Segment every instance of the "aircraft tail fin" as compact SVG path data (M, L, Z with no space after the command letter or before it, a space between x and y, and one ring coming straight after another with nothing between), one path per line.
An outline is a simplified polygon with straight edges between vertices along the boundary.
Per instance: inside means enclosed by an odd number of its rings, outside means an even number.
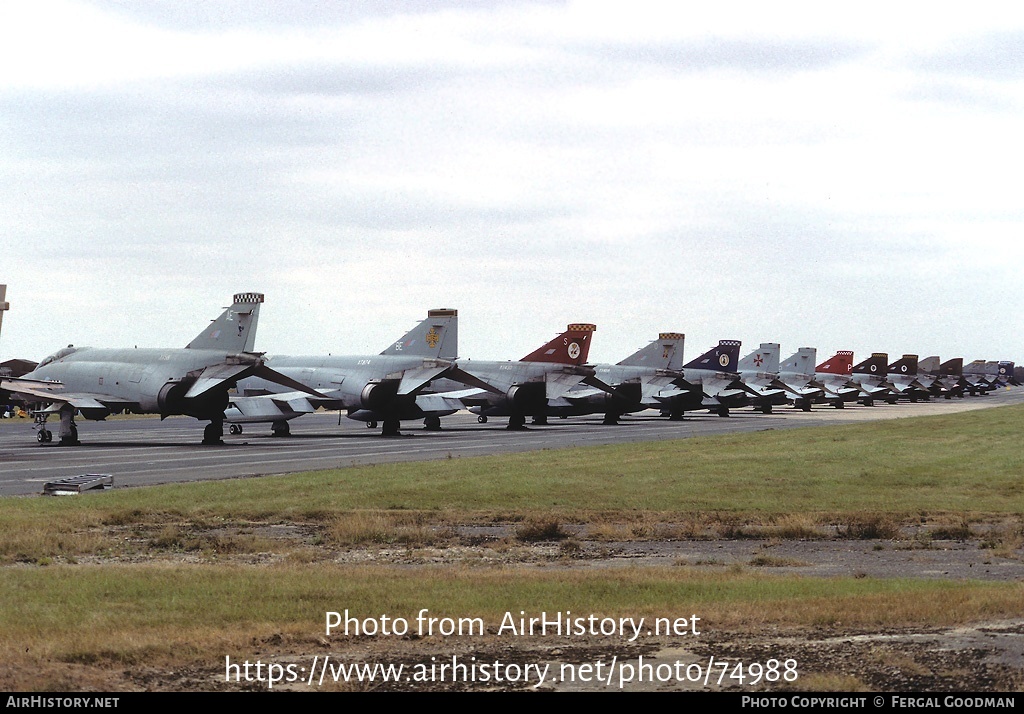
M871 357L854 366L852 372L856 374L884 375L887 373L888 357L888 353L872 353Z
M384 355L408 355L454 361L458 356L458 326L457 309L433 309L428 311L427 317L400 339L379 354Z
M229 307L185 347L191 349L212 349L230 352L254 352L255 338L260 306L265 299L262 293L249 292L234 294L233 304Z
M938 372L940 376L962 376L963 372L963 357L959 358L954 358L942 363L938 368Z
M657 340L652 342L618 363L621 366L653 367L657 369L676 370L681 369L683 356L683 346L685 337L684 333L667 332L660 333Z
M576 323L567 325L567 330L538 349L524 357L519 361L530 362L549 362L579 365L585 364L588 358L592 334L596 329L596 325L587 323Z
M916 375L918 371L918 355L908 354L904 354L901 359L888 366L888 373L899 375Z
M720 340L718 345L685 365L683 369L699 369L730 372L736 371L739 358L739 353L741 342L736 340Z
M835 355L814 368L816 372L828 374L833 374L848 375L852 373L853 363L853 351L838 351Z
M781 363L779 371L785 373L803 374L812 375L816 369L814 367L816 359L816 348L810 347L802 347L794 354Z
M937 356L930 356L918 361L918 371L923 374L934 375L938 373L940 366L940 358Z
M742 371L774 373L778 373L780 364L780 345L777 343L761 343L758 349L750 353L741 359L738 364L738 369Z

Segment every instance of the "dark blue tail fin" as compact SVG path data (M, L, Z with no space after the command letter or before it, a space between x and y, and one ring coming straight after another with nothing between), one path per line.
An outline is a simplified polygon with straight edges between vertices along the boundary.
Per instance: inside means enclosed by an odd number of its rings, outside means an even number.
M684 366L684 369L697 369L717 371L734 372L738 369L739 353L742 342L735 340L720 340L719 344L715 347Z

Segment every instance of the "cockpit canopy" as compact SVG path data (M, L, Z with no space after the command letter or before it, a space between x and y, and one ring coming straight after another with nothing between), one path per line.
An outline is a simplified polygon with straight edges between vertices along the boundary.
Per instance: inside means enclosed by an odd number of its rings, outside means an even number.
M45 358L37 367L37 369L45 366L53 362L63 358L77 351L77 348L70 344L68 347L61 349Z

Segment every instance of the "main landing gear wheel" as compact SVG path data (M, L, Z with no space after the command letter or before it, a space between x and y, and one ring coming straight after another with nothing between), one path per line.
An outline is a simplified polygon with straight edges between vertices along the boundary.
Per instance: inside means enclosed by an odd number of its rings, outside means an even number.
M230 424L229 430L232 435L240 435L243 431L243 427L238 424Z
M382 436L389 437L396 437L401 436L400 431L400 419L385 418L383 423Z
M478 423L482 424L486 424L488 420L488 417L484 415L481 415L477 417L477 419Z
M371 421L366 422L366 427L369 429L376 429L378 425L378 422L374 420L369 420Z
M286 421L277 421L272 424L272 435L276 437L290 436L290 424Z
M202 444L207 445L223 445L223 422L212 422L204 428L204 436Z
M717 415L721 417L729 417L730 415L729 408L722 406L717 411Z
M61 437L59 444L61 446L77 446L81 444L78 438L77 426L72 422L69 426L69 432Z
M521 415L513 415L509 417L509 422L506 428L509 430L526 430L525 421L525 416Z
M438 431L442 430L440 417L436 416L429 416L424 419L424 430L431 431Z
M48 443L52 441L52 433L48 430L44 429L40 429L37 433L37 441L40 443Z
M766 404L768 405L763 405L760 407L760 411L764 414L771 414L773 408L771 404Z

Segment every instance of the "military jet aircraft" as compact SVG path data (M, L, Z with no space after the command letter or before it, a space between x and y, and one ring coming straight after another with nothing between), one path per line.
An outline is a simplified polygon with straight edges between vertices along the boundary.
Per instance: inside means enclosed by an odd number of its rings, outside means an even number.
M888 364L888 353L872 353L871 357L854 366L849 379L859 388L858 399L866 406L872 406L877 399L883 399L892 392L885 382Z
M460 372L455 379L465 385L472 379L480 386L461 389L452 381L444 380L433 386L437 393L417 396L417 404L426 408L436 408L440 404L446 404L453 408L469 407L478 417L479 423L486 423L491 416L509 416L508 430L525 429L526 416L534 416L537 423L543 423L547 415L549 400L557 399L580 383L603 388L607 387L594 377L595 369L585 366L595 325L587 323L568 324L567 330L541 347L515 362L459 360L456 364Z
M685 411L708 409L724 417L729 416L729 407L742 405L751 392L742 382L736 369L741 342L736 340L720 340L717 346L683 366L683 378L675 380L673 389L664 390L655 396L661 410L672 420L682 419Z
M604 412L605 425L614 425L623 414L661 407L654 397L664 389L674 388L674 381L682 377L683 345L685 337L682 333L664 332L655 340L616 364L594 364L595 376L605 386L599 387L579 385L570 389L564 396L548 401L547 416L574 416Z
M826 400L824 387L816 384L814 367L816 359L816 348L805 347L800 349L781 363L779 369L779 373L774 383L776 387L784 389L794 406L809 412L813 403ZM842 400L832 400L833 404L840 409L844 406Z
M737 368L742 382L750 393L746 400L748 404L765 413L771 413L773 406L785 404L787 400L787 392L777 381L780 368L780 345L776 343L761 343L758 349L741 358Z
M913 402L930 397L930 392L918 379L918 355L910 354L904 354L901 359L888 366L886 377L883 384L889 388L891 393L886 399L890 403L894 403L901 397L906 398Z
M52 433L44 426L48 416L55 413L60 415L60 445L78 445L79 439L74 417L78 413L90 420L101 420L112 413L128 410L134 413L158 413L162 418L172 415L186 415L211 422L204 430L203 444L222 444L224 411L228 403L228 391L240 380L250 376L258 376L295 389L315 392L267 367L262 356L252 351L259 312L264 296L259 293L239 293L234 296L234 303L184 348L170 349L109 349L69 346L45 358L34 371L17 380L3 379L0 386L35 408L38 442L52 442Z
M824 400L839 408L847 402L856 402L861 395L861 387L852 379L853 365L853 351L841 350L832 357L815 367L813 386L821 387L824 392Z
M382 435L393 436L400 434L400 422L404 419L424 419L427 429L440 429L440 417L458 410L442 403L436 411L417 407L416 396L433 380L452 375L468 379L452 364L458 356L457 310L449 309L429 310L425 320L377 355L268 356L265 362L279 372L319 393L319 397L300 392L285 392L271 381L252 378L242 381L227 413L232 433L241 433L243 423L271 422L273 435L284 436L291 432L287 421L320 408L347 409L349 418L364 421L372 428L383 422Z
M933 396L943 396L946 400L956 396L963 399L964 393L964 385L961 381L963 358L957 358L941 362L937 355L919 360L917 380Z

